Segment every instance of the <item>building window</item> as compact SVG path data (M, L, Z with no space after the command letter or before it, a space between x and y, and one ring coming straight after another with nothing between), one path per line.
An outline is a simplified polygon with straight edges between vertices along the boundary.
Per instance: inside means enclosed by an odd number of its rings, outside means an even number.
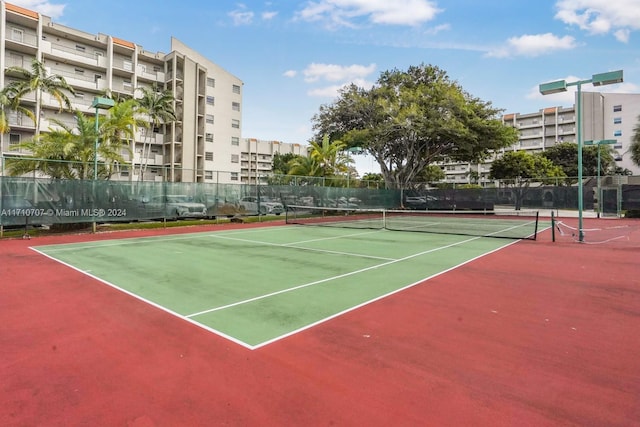
M615 117L614 120L614 124L621 124L622 122L622 118L620 117Z
M238 94L240 94L240 86L238 85L233 85L232 92Z
M239 163L239 155L237 154L232 154L231 157L231 163Z
M210 124L214 124L214 116L210 114L206 114L206 123Z
M618 137L622 136L622 132L621 130L617 130L615 131L614 132L614 136Z
M215 98L212 96L208 96L207 95L206 100L207 105L215 105Z
M239 137L232 137L231 140L231 145L234 146L239 146Z
M213 78L207 78L207 86L210 87L215 87L215 79Z
M214 156L213 152L205 152L205 160L208 161L212 161L214 160Z
M22 42L23 40L24 33L22 29L14 28L12 28L11 33L11 40L19 42Z
M10 134L9 135L9 144L11 145L15 145L20 143L21 139L21 135L19 134L12 133Z
M240 121L236 119L232 119L232 128L234 128L239 129L240 127Z
M76 44L75 47L76 51L83 52L87 51L86 50L86 47L81 45Z
M129 71L133 71L132 62L128 60L124 60L123 62L123 66L124 70Z
M214 142L214 137L213 133L206 133L205 136L205 141L208 142Z
M85 70L79 68L75 68L74 71L76 75L84 75Z
M230 175L230 180L233 181L237 181L238 179L238 173L236 172L231 172Z
M85 98L85 94L81 92L76 92L74 95L75 98L79 100L83 100Z
M240 111L240 103L236 102L232 102L232 110L235 111Z
M622 110L622 105L614 105L613 108L613 112L621 112Z
M208 180L212 180L213 178L213 171L207 170L205 170L205 179Z
M132 89L132 84L131 80L127 79L123 80L123 87L126 89Z

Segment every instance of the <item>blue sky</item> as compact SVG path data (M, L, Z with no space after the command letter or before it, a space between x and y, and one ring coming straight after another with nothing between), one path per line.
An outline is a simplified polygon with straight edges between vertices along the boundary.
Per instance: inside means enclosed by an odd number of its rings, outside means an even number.
M394 69L406 70L410 65L431 64L443 69L469 93L505 111L527 113L549 106L573 106L573 92L543 97L538 94L538 84L559 79L589 79L593 73L624 69L625 83L601 88L607 92L640 93L640 0L320 0L304 1L282 0L262 1L192 0L172 1L150 0L47 0L14 0L10 2L51 16L55 22L92 33L104 33L140 44L147 50L168 52L172 35L244 81L243 112L243 137L305 143L312 137L311 120L321 104L331 103L340 87L351 82L370 88L382 71ZM370 161L359 160L359 171L369 170Z

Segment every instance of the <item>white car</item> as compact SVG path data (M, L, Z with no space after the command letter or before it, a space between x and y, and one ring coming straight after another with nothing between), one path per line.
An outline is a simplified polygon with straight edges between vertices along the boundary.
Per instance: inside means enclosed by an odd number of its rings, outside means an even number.
M203 218L207 216L207 207L202 203L192 201L190 197L185 195L165 195L153 197L146 207L151 211L156 211L162 214L163 217L171 219L194 218Z
M270 214L281 215L284 211L284 207L282 203L270 199L266 197L260 197L260 198L253 196L244 196L239 202L240 207L247 213L263 215Z

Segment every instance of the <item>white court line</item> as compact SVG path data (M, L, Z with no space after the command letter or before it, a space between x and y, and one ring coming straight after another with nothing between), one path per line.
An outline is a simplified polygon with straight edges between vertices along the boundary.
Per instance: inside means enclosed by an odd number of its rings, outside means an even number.
M427 250L401 258L392 260L379 264L350 272L312 282L270 293L244 300L233 303L186 315L186 317L190 318L209 313L253 302L274 296L290 292L304 288L320 284L361 273L411 259L420 256L438 251L479 239L481 237L474 237L469 239L432 249Z
M258 344L249 347L253 350L255 350L306 330L343 315L347 313L358 309L370 304L406 290L433 278L437 277L490 254L514 244L520 240L516 240L486 253L482 254L444 270L389 292L346 309L297 329Z
M388 261L396 260L395 258L381 257L370 255L346 252L321 249L304 247L305 246L296 246L300 243L307 243L316 241L329 240L348 236L315 239L304 241L281 244L268 242L245 239L216 235L211 235L212 238L243 242L275 247L288 248L292 248L300 250L332 254L343 255L353 257L364 258ZM349 236L357 235L356 233ZM359 233L362 234L369 234L367 233Z
M248 349L253 350L253 346L225 333L188 318L168 308L127 290L88 272L80 269L72 265L40 251L34 247L30 247L30 249L52 260L62 264L72 269L115 289L165 312L178 318L186 321L196 326L225 338Z
M212 234L222 233L227 234L240 234L242 233L264 231L268 229L273 230L277 228L264 227L257 227L248 229L237 230L202 231L177 235L165 236L155 236L133 237L111 240L104 240L89 242L83 245L81 242L46 245L40 247L46 247L48 252L60 252L70 250L79 250L128 245L140 243L142 241L162 242L188 239L193 238L204 238L208 237ZM276 227L281 228L291 229L295 228L294 226Z

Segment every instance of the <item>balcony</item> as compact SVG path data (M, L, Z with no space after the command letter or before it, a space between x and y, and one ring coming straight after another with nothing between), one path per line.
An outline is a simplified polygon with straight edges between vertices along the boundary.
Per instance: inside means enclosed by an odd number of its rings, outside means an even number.
M107 62L105 57L94 52L86 52L67 46L52 43L48 41L42 41L42 51L45 56L59 59L63 61L77 65L88 66L94 68L107 69Z
M36 55L37 50L38 39L36 34L20 29L8 27L5 32L5 41L6 49L14 50L18 52Z
M154 82L164 82L165 78L164 72L158 71L147 71L147 67L143 65L138 65L136 69L136 74L139 79L147 80Z
M11 128L20 128L24 129L35 130L35 124L31 118L24 114L13 111L7 113L7 120Z

